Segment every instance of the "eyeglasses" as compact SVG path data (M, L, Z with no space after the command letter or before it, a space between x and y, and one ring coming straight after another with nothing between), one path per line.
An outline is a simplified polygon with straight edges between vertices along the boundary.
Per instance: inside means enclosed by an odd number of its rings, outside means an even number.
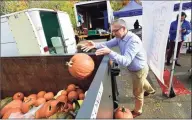
M115 33L119 31L122 27L119 28L115 30L112 30L112 33Z

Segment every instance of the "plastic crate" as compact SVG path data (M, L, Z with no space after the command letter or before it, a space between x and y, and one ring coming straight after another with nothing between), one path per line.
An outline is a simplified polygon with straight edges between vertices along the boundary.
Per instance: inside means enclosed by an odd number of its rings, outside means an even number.
M64 51L64 47L60 46L61 47L55 47L56 54L64 54L65 52Z
M97 33L97 31L95 30L88 30L88 34L89 36L92 35L96 35Z
M51 40L53 47L58 47L63 46L62 41L60 37L52 37Z

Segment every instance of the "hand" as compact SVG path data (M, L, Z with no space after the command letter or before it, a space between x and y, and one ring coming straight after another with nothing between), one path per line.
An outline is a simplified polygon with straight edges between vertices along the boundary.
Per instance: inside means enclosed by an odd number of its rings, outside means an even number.
M186 29L182 29L183 34L185 31L186 33Z
M81 49L86 52L87 52L92 49L95 48L95 43L92 41L89 41L85 42L85 43L80 46L82 46Z
M106 55L110 53L111 51L109 48L103 45L101 46L104 48L101 48L97 50L96 50L95 54L98 55Z
M113 66L113 62L110 58L109 62L110 66Z

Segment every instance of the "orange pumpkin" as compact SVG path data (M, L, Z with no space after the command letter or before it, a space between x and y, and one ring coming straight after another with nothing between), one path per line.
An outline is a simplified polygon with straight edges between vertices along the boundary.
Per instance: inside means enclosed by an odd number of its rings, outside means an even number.
M124 106L119 108L115 111L115 119L120 119L133 118L133 116L130 110L126 108Z
M26 113L30 110L33 106L24 102L23 102L21 106L21 112L25 114Z
M67 93L68 93L72 91L75 91L76 89L76 85L72 84L70 84L69 86L68 84L67 91L66 89Z
M46 91L40 91L37 95L38 98L43 98L46 93Z
M79 88L75 90L77 91L76 92L79 94L83 93L85 92L81 89Z
M61 95L57 97L56 100L60 101L61 102L67 103L67 96L63 95Z
M37 95L36 94L33 94L29 95L29 96L24 98L24 102L28 104L29 105L34 105L36 101L37 97Z
M64 103L60 102L57 100L51 100L47 102L35 113L35 118L38 119L43 118L47 118L54 114L58 111L59 111L64 108Z
M78 99L78 95L76 91L72 91L68 93L68 101L71 102L74 100L77 100Z
M3 116L9 109L14 108L21 108L22 102L21 100L14 100L12 101L6 105L6 106L1 109L0 114Z
M33 105L37 98L37 95L36 94L32 94L27 97L24 97L24 102L29 103L31 105Z
M67 94L68 94L66 90L64 90L60 93L63 95L67 96Z
M3 116L2 119L8 119L12 113L21 113L21 112L20 108L16 107L18 108L11 108L8 110L7 111ZM15 115L15 117L16 117L16 116ZM19 116L18 117L19 119ZM21 116L20 117L21 119Z
M28 96L28 98L37 99L37 95L36 94L32 94Z
M23 100L24 96L24 94L20 92L18 92L14 94L13 99L16 100Z
M37 107L42 104L46 102L46 99L44 98L40 98L42 97L38 98L35 102L34 105Z
M44 97L46 100L50 100L54 98L54 96L53 92L49 92L45 94Z
M84 100L85 96L84 93L80 93L79 95L79 99L82 100Z
M76 54L71 58L69 62L67 62L68 68L69 71L72 76L79 80L83 80L92 74L93 71L95 66L93 59L88 55L84 53L78 53Z

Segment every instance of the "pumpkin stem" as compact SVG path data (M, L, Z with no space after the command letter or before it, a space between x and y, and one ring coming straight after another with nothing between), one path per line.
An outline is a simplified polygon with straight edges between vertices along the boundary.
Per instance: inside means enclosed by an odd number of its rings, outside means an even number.
M25 104L26 103L27 103L31 101L33 99L31 98L26 98Z
M121 111L124 112L126 112L125 107L123 106Z
M72 67L73 62L71 61L67 62L66 61L66 65L70 67Z

